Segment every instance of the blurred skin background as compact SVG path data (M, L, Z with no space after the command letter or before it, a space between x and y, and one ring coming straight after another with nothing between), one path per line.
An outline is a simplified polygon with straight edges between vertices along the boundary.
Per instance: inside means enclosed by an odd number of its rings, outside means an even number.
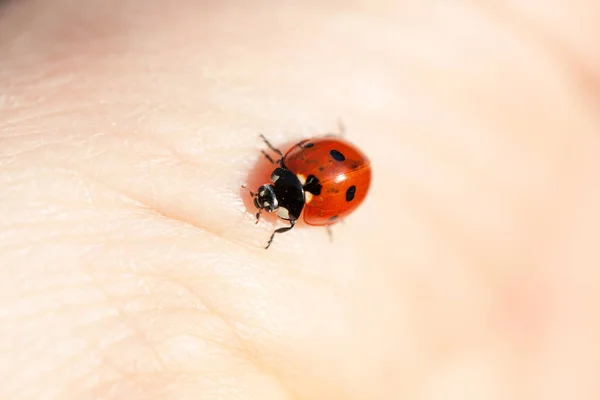
M0 399L427 399L600 399L599 229L600 223L600 110L600 5L594 1L489 0L483 1L316 1L4 0L0 6ZM374 177L371 192L364 205L334 230L331 244L324 229L302 227L277 238L267 252L262 247L277 223L269 219L256 226L240 191L260 156L260 132L277 145L335 130L338 117L344 120L348 137L371 157Z

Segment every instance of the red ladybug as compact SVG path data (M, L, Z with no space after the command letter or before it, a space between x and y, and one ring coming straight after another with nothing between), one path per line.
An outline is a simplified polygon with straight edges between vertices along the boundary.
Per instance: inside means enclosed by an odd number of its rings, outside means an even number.
M366 155L349 142L337 136L327 136L303 140L295 145L284 154L279 150L271 145L267 139L261 135L267 146L280 157L275 160L263 150L263 153L268 160L277 166L271 175L271 183L260 186L256 193L250 191L255 205L258 210L256 215L257 223L262 212L275 212L278 217L289 222L290 226L274 230L265 248L269 247L275 235L291 230L303 212L304 221L309 225L329 227L351 213L362 203L368 192L371 180L371 165Z

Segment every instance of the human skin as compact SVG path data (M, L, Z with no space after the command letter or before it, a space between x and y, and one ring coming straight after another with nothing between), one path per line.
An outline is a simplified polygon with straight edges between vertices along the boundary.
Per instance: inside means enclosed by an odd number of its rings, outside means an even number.
M597 399L600 395L600 251L600 158L598 104L600 93L600 9L595 1L426 1L234 2L99 0L15 0L0 7L0 399L261 399ZM373 168L372 189L364 204L342 225L335 225L331 244L324 229L301 227L277 237L268 252L262 248L278 222L271 218L256 224L241 184L258 180L252 172L260 158L260 132L279 145L336 129L337 118L343 118L349 139L369 155Z

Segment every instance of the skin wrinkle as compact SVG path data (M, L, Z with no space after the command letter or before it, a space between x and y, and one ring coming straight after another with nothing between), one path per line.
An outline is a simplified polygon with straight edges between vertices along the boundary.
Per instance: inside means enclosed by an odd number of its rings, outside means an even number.
M2 126L0 128L0 139L10 139L21 138L33 135L41 137L47 135L48 132L40 130L33 133L21 133L22 124L34 121L50 121L54 118L60 118L71 119L73 115L84 113L88 110L95 108L99 105L91 103L88 107L78 104L70 107L63 104L52 110L44 110L43 112L38 108L31 107L31 105L23 106L21 110L29 114L28 116L24 116L16 110L12 109L2 110L1 113L13 114L17 118L9 119L4 118ZM8 135L3 132L12 127L18 127L19 131L12 135ZM41 144L45 144L47 139L44 137ZM32 113L35 109L38 113ZM45 104L44 109L48 106ZM38 127L42 124L38 123ZM60 139L64 141L65 138Z
M21 139L25 136L38 136L41 138L48 133L39 131L28 133L22 133L22 123L52 117L64 117L95 108L94 112L98 113L98 104L93 103L88 106L79 105L70 109L62 107L58 110L51 112L43 113L29 117L21 117L13 121L5 121L0 131L6 131L13 126L19 128L18 133L9 136L5 133L0 135L0 139ZM143 137L146 142L150 142L158 145L158 148L166 149L169 156L166 160L179 161L190 165L199 168L204 165L202 158L194 157L188 157L170 145L158 135L136 135L139 137ZM31 152L38 151L43 147L48 146L53 144L58 145L65 143L64 137L57 141L49 142L45 138L36 146L26 150ZM121 130L110 134L111 137L122 137L128 141L131 137L132 131L125 134ZM87 143L89 139L96 139L101 136L107 136L107 132L99 132L84 140L81 143ZM10 153L11 156L18 156L23 154L20 151L15 153ZM145 111L146 116L152 114L152 110ZM155 112L162 107L156 106ZM129 103L125 103L121 106L129 106ZM87 155L82 158L86 160L89 156ZM214 151L217 149L213 148L207 150ZM138 115L136 122L140 123ZM127 122L121 125L128 126ZM34 128L40 125L32 125ZM222 149L227 150L224 146Z
M231 241L231 237L220 235L219 231L207 229L205 225L198 225L196 220L188 219L175 213L168 212L166 208L160 206L154 202L141 198L136 198L132 191L127 192L122 189L117 189L108 185L104 181L100 181L97 177L97 179L89 178L105 186L114 192L123 194L130 200L137 204L142 205L148 210L167 219L176 220L185 224L190 225L205 232L208 232L228 241ZM200 167L197 163L190 164L188 165L196 168ZM187 161L179 159L181 161L185 162Z
M73 239L77 242L81 241L81 244L87 243L87 240L91 239L95 239L94 243L88 245L88 248L92 248L109 243L110 243L97 233L86 234L76 233L70 235L63 233L51 233L50 234L35 240L28 239L24 239L24 242L12 242L0 244L0 248L8 249L12 247L27 249L34 248L38 245L44 244L53 245L61 244L67 239ZM118 238L118 243L132 244L133 243L139 243L139 240L133 240L128 241L122 238ZM50 224L54 223L54 221L48 221ZM113 232L106 232L109 235Z
M163 217L169 220L176 220L185 224L190 225L197 229L217 235L226 240L230 240L227 236L218 235L218 232L212 232L203 226L196 225L194 221L182 219L181 220L177 214L170 215L163 207L162 209L152 202L142 198L136 198L134 192L126 191L121 188L118 189L100 179L80 171L76 171L64 169L62 170L77 174L80 176L85 176L87 180L99 185L112 192L126 199L132 203L137 205L140 209L148 211L154 215ZM33 152L37 151L42 147L48 146L47 142L37 148L26 150L29 152ZM191 165L195 167L198 167L197 163ZM24 151L20 153L23 155Z
M46 368L40 368L38 364L35 378L42 378L45 376L50 376L74 361L81 354L75 353L71 353L66 356L67 357L65 360L65 355L61 353L61 357L53 362L52 365L46 365ZM21 373L21 380L16 379L15 380L13 376L12 379L8 380L9 385L9 393L11 390L17 390L17 386L23 386L22 377ZM39 347L40 343L33 342L28 342L24 347L25 352L30 351L32 347L36 346ZM27 356L27 353L19 355L20 357ZM11 375L15 375L13 371L11 371ZM43 343L41 344L44 346L47 344ZM14 360L17 361L23 361L21 360ZM35 358L35 355L31 356ZM81 368L81 364L79 367Z
M235 334L242 345L246 352L246 354L250 355L251 354L247 348L245 344L239 335L237 335L237 330L229 323L227 318L221 315L215 313L215 310L212 310L209 308L213 314L214 315L219 317L231 330L231 332ZM162 278L172 281L176 281L180 283L181 287L185 287L187 286L183 286L182 282L173 278L170 279L166 278ZM264 366L262 367L261 368L259 364L256 364L256 360L252 362L261 370L264 370ZM199 298L203 303L203 304L207 305L205 301L200 298ZM188 291L192 292L191 288L187 288Z
M42 379L46 377L46 376L50 377L58 371L65 371L69 374L73 373L72 372L72 368L73 362L81 356L78 354L73 354L59 361L53 365L51 369L46 370L38 374L38 379Z
M52 311L52 307L60 305L61 311L81 311L96 305L106 304L100 300L94 299L88 301L76 303L68 302L64 302L48 304L44 304L44 308L39 307L35 310L30 312L19 310L18 314L11 314L4 309L0 315L0 319L11 319L11 321L27 318L36 317L43 317L47 312ZM34 294L39 297L57 297L51 295L63 294L71 289L78 289L81 291L93 286L89 281L84 284L80 283L67 285L53 284L50 289L47 287L42 289L38 288L31 290L22 290L22 296L28 301L33 302L38 299L32 296ZM18 299L19 306L25 308L22 299ZM116 280L106 282L107 284L119 282Z
M205 331L201 333L191 335L197 337L200 341L212 344L224 354L231 356L239 356L239 349L228 345L224 340L219 340L209 337ZM113 340L109 343L102 344L102 351L106 354L118 354L111 351L111 347L116 347L129 340L136 338L136 334L121 335L117 340ZM196 318L200 317L205 319L206 315L197 314L197 311L189 308L174 307L172 308L161 308L159 310L168 314L182 312ZM165 364L164 372L171 373L189 373L190 371L177 370L177 365ZM146 316L151 317L156 314L156 310L146 310L146 311L130 313L140 319ZM77 327L77 332L82 332L92 330L94 326ZM108 325L113 322L109 319L102 321ZM117 314L110 317L113 318L121 318ZM167 338L173 336L173 334L169 334ZM154 372L164 371L161 369ZM209 313L207 315L215 317ZM191 334L185 334L187 337ZM98 324L102 323L98 320Z
M102 285L97 285L100 286Z
M88 275L95 284L98 290L103 293L107 300L107 304L113 304L115 305L114 309L119 317L120 322L132 330L133 334L132 337L135 337L139 339L153 356L155 361L163 368L159 370L168 371L161 355L159 355L156 349L148 338L147 334L137 325L133 319L128 317L132 315L131 313L123 312L119 307L120 302L116 299L114 299L101 283L101 282L97 280L96 275L90 271L88 271Z
M71 234L63 234L60 229L50 232L46 231L42 232L47 236L42 236L33 240L27 237L22 243L17 242L2 244L6 248L14 245L31 244L42 244L44 240L51 239L59 239L54 243L50 241L46 243L51 244L60 243L60 239L97 239L96 243L91 243L90 246L94 247L102 244L119 243L135 244L140 243L140 239L128 239L120 237L122 232L118 226L114 229L109 231L103 230L100 232L85 233L79 232L75 232ZM15 228L30 228L33 226L43 227L43 224L23 223L16 225L11 223L10 227L11 231L7 232L5 236L12 237L14 232L19 232L20 230ZM52 226L61 228L68 227L72 227L74 221L70 221L63 226L56 223L64 221L52 220L47 220L48 226ZM152 219L147 217L143 212L134 212L124 215L128 217L133 216L138 217L142 215L149 221ZM158 233L156 236L150 235L144 238L159 241L164 240L164 235L159 237ZM174 230L170 236L175 237L183 231L181 230ZM112 241L107 238L111 235L119 238ZM189 238L193 235L191 234L182 238ZM75 221L79 223L84 221ZM164 221L171 221L170 219Z
M227 329L232 333L236 341L240 346L229 344L222 340L209 339L208 337L197 335L204 342L215 345L217 347L223 350L230 356L238 356L242 355L242 359L247 361L257 372L266 376L271 376L276 378L284 388L284 382L278 379L277 378L277 371L272 367L262 362L259 357L256 350L250 351L246 342L238 333L238 329L232 325L228 318L209 306L207 306L208 312L224 324ZM182 284L180 285L196 297L198 294L192 291L192 289ZM207 304L205 300L200 301L205 305Z
M254 353L249 350L246 342L242 338L226 316L224 315L208 301L206 297L202 296L196 291L182 280L172 277L167 280L177 283L179 287L183 288L190 294L196 297L205 308L207 312L219 319L230 331L234 336L240 348L246 355L246 357L250 357ZM249 360L255 365L255 360L251 359Z
M23 319L38 319L47 315L49 311L53 311L52 307L56 307L58 305L52 304L45 308L30 312L26 312L20 311L20 315L12 315L4 313L0 317L3 320L9 320L13 323L18 322ZM60 306L61 311L65 313L85 311L90 309L90 307L99 306L105 304L105 302L100 300L90 301L80 302L76 304L68 304L62 303ZM55 291L46 290L44 291L35 291L36 294L40 296L51 294L73 288L72 286L57 286ZM138 296L138 298L131 296L127 300L135 300L143 298L143 296ZM86 325L90 324L95 321L86 321ZM78 328L82 326L75 324L73 327ZM26 292L22 294L26 296L30 294Z
M125 380L129 382L137 383L135 378L136 374L127 373L110 361L110 358L106 356L106 349L97 347L92 340L85 341L88 346L94 353L98 361L98 365L106 366L110 369L115 372L118 378L111 378L114 379ZM96 371L92 370L86 373L71 377L77 382L84 382L88 380L96 380L98 379L94 376ZM60 396L63 397L73 396L73 390L71 387L70 389ZM122 338L123 342L126 338Z

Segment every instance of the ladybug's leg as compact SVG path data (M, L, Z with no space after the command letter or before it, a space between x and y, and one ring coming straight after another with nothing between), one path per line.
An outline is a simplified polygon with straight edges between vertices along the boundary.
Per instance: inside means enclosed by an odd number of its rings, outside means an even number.
M286 232L290 230L295 226L296 220L289 220L290 225L289 227L281 228L278 229L274 231L269 240L265 248L266 249L268 249L272 242L274 238L275 234L285 233Z
M256 219L255 224L258 224L259 221L261 216L262 210L261 208L256 214Z
M333 242L333 234L332 229L330 225L326 225L326 228L330 242Z
M257 194L255 193L245 185L242 185L242 188L247 189L251 195L252 197L256 197ZM262 211L262 209L258 209L260 210L256 213L256 220L255 224L258 224Z
M336 133L330 133L323 135L326 137L345 137L346 135L346 130L345 125L342 119L340 117L337 122L338 128L338 132Z
M270 155L263 150L261 150L262 154L273 164L277 164L276 163Z
M344 137L346 134L346 128L344 123L342 119L340 117L338 120L338 128L339 136Z
M283 154L280 150L276 148L267 140L265 136L261 134L260 136L265 143L269 148L280 156L280 159L283 158ZM271 163L275 164L279 162L279 159L277 162L272 159L265 151L261 151L265 156Z

